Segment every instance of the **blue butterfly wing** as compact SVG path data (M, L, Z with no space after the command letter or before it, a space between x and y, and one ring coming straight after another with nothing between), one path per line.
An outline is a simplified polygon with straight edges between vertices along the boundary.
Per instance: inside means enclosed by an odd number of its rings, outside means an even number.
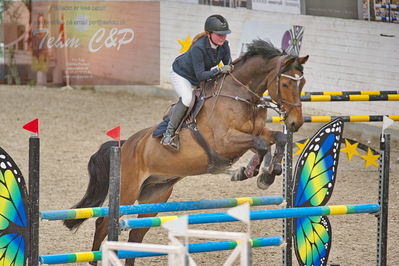
M332 234L330 222L326 216L313 216L311 217L305 217L294 219L294 243L296 256L300 265L327 265L328 258L330 250L332 238Z
M312 206L322 206L329 200L334 187L336 174L338 163L340 147L343 129L343 121L339 118L322 127L311 139L300 156L297 162L294 175L295 179L294 190L294 200L293 204L295 207Z
M326 204L330 198L334 187L338 163L340 148L344 123L342 119L338 118L322 127L311 139L298 159L294 174L295 178L293 203L293 207L321 206ZM330 222L326 216L313 216L294 219L294 242L297 259L300 265L326 265L328 260L331 245L332 233Z
M26 257L25 259L26 254L25 250L26 250L25 246L26 241L21 234L11 233L0 236L0 265L14 265L16 266L25 265Z
M27 244L29 240L28 235L27 199L26 185L21 172L16 164L10 156L0 147L0 265L14 266L25 265L26 261L27 248Z

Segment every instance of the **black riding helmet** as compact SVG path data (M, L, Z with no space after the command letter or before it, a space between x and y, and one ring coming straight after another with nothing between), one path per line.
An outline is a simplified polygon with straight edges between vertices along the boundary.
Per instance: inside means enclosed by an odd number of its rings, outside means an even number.
M231 32L227 21L223 16L215 14L210 16L206 19L205 25L204 27L205 31L210 33L213 32L217 34L230 34Z

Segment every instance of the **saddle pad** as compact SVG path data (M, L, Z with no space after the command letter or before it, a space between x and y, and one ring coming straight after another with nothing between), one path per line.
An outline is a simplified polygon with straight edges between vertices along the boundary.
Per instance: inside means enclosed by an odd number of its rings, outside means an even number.
M153 132L151 137L158 138L162 137L167 128L170 118L168 117L163 120L163 121L159 123L155 130Z

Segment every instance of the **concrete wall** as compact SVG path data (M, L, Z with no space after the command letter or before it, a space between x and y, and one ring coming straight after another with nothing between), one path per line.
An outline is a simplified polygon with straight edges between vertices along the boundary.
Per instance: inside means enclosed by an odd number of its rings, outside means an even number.
M184 39L188 35L192 37L203 30L203 24L207 16L216 13L220 13L228 19L232 32L228 37L233 57L236 58L243 24L248 19L273 23L299 25L304 26L305 30L301 51L301 55L310 55L310 59L305 67L305 76L307 81L305 91L365 90L399 90L399 26L395 24L299 15L249 10L242 8L238 9L162 1L161 6L161 88L170 89L168 73L172 62L179 53L181 47L177 40ZM335 115L399 114L399 104L395 102L383 103L359 102L357 103L308 103L318 114ZM393 37L385 37L381 35L393 35Z

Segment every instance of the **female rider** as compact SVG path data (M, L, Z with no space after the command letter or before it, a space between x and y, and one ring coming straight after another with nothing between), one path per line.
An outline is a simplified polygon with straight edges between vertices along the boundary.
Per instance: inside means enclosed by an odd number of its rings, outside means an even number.
M231 54L226 35L231 33L228 23L224 17L218 14L209 16L206 20L204 27L205 32L199 34L195 37L189 50L176 58L173 63L171 73L170 72L172 86L180 97L172 112L169 123L161 141L164 146L175 151L179 151L179 145L178 140L175 136L175 132L185 114L192 99L192 87L198 86L201 81L210 79L221 73L229 73L233 68L229 65L231 62ZM225 64L221 67L216 67L221 61Z

